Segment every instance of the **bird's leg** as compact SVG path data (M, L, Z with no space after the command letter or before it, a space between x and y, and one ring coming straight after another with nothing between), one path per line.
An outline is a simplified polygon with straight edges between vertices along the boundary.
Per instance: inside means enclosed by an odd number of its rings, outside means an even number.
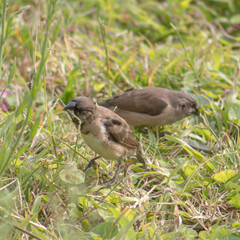
M115 182L119 173L120 168L122 163L122 161L120 161L118 165L117 169L113 178L106 181L103 183L107 183L107 184L99 189L100 190L104 188L107 188L113 185Z
M120 161L118 165L117 169L113 178L111 180L110 178L111 185L115 182L119 173L120 168L122 163L122 161Z
M95 157L89 161L89 162L84 171L85 172L86 172L88 168L92 167L93 163L94 165L95 159L96 161L99 157L100 159L100 156L96 156L98 157Z

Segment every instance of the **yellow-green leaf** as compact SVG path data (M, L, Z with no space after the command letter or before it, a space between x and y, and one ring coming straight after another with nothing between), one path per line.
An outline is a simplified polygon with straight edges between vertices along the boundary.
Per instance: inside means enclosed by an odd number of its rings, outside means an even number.
M236 195L232 196L230 201L228 202L233 205L237 208L240 208L240 195L238 192Z
M224 183L225 183L231 178L237 174L238 173L234 170L224 170L220 172L213 175L213 178L217 181Z
M197 166L195 165L188 165L185 167L183 167L183 170L186 176L189 177L192 175L197 168Z

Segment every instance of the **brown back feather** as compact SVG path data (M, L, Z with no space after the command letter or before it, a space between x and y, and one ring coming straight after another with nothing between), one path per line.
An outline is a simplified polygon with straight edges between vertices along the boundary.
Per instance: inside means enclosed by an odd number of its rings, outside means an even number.
M136 139L134 135L131 131L129 127L125 122L121 121L121 122L114 118L111 118L109 117L104 120L104 124L108 133L114 141L127 147L133 149L139 148L140 146L139 142Z
M106 101L99 102L98 104L105 107L109 108L113 108L117 106L120 109L128 111L142 113L152 115L158 115L166 108L168 104L164 99L164 95L166 95L166 91L164 91L168 89L154 88L145 88L143 89L133 90L125 93L121 95L118 95L113 98Z

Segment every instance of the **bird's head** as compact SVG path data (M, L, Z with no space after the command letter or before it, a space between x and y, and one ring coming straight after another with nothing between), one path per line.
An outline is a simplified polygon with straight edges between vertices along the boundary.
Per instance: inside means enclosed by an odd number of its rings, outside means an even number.
M198 105L196 100L190 96L188 95L184 95L184 96L177 99L178 103L178 111L182 113L184 116L188 116L193 114L194 115L199 116L200 114Z
M74 115L76 116L83 122L87 120L91 117L92 117L96 109L96 105L92 102L92 100L86 97L82 96L81 97L77 97L75 98L65 106L64 110L68 110L73 111ZM74 120L72 116L71 116L74 123L77 124L78 121L75 118L75 122Z

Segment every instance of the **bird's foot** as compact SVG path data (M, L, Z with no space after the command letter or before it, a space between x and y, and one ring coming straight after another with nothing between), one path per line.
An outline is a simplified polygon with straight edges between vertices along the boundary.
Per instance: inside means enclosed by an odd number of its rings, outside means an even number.
M114 176L113 178L109 179L110 180L104 181L104 183L105 185L98 190L100 190L105 188L109 188L111 186L115 183L116 179Z
M96 157L90 160L84 171L85 172L86 172L88 168L92 167L93 163L94 165L95 160L96 160L101 157L99 156Z
M107 184L105 185L99 189L99 190L110 187L111 186L115 183L116 180L121 166L122 162L119 162L117 169L115 173L114 177L104 182L104 184Z

